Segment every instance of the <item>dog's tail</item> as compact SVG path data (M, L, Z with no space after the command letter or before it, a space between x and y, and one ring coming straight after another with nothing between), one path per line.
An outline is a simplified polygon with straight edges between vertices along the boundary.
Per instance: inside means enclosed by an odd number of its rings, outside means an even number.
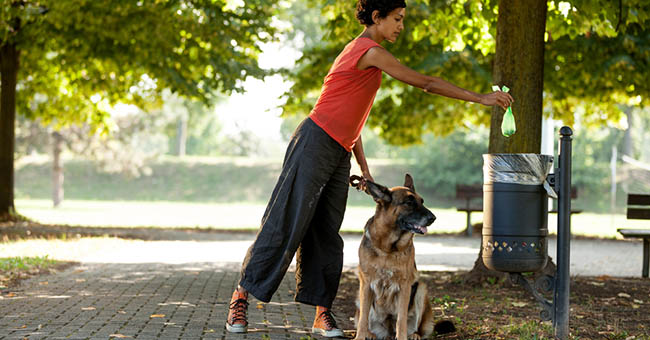
M452 321L446 320L439 320L434 326L434 334L439 335L445 334L452 333L456 331L456 328Z

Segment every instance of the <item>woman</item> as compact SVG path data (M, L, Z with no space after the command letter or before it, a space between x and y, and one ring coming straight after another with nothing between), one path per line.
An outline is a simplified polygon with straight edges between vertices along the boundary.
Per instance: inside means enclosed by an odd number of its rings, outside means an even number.
M423 89L425 92L485 105L510 106L513 100L508 93L498 92L482 95L461 88L439 78L421 74L403 65L379 44L385 40L393 43L404 28L405 0L358 0L356 17L366 27L357 38L350 42L336 59L324 81L321 94L311 113L296 130L287 149L281 174L268 205L257 237L244 259L239 285L233 293L226 327L231 332L246 332L248 326L246 315L248 292L260 300L268 302L278 287L294 255L297 259L296 279L297 285L295 301L317 306L312 332L329 337L343 336L329 310L336 295L342 268L343 242L338 233L346 206L351 153L353 153L365 179L373 181L366 161L360 135L381 82L382 72L410 85Z

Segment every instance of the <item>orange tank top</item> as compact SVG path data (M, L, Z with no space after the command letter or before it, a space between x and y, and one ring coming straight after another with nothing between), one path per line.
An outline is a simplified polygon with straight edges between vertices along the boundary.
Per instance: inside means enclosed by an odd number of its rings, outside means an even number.
M381 83L382 71L376 67L372 67L365 70L358 70L356 66L360 58L372 47L381 46L371 39L367 38L357 38L349 43L337 57L324 80L320 95L309 117L329 135L347 150L351 151L359 137L370 111L377 91Z

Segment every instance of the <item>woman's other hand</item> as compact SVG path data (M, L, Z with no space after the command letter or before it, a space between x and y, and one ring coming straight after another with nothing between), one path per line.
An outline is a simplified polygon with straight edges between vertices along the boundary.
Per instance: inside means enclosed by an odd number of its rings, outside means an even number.
M481 99L480 103L487 106L491 106L498 105L504 109L510 106L514 100L510 94L505 92L500 91L496 91L491 93L481 95Z
M362 177L366 180L373 182L374 182L374 180L369 171L370 170L365 170L367 171L362 171Z

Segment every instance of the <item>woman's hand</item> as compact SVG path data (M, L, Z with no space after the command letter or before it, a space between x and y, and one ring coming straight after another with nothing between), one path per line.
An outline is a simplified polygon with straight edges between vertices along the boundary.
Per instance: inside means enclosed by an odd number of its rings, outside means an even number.
M481 95L480 103L487 106L491 106L498 105L504 109L510 106L514 100L510 94L506 92L498 91L490 93Z
M372 176L370 174L369 170L365 170L367 171L362 171L362 178L363 176L364 180L368 180L372 182L374 182L374 180Z

